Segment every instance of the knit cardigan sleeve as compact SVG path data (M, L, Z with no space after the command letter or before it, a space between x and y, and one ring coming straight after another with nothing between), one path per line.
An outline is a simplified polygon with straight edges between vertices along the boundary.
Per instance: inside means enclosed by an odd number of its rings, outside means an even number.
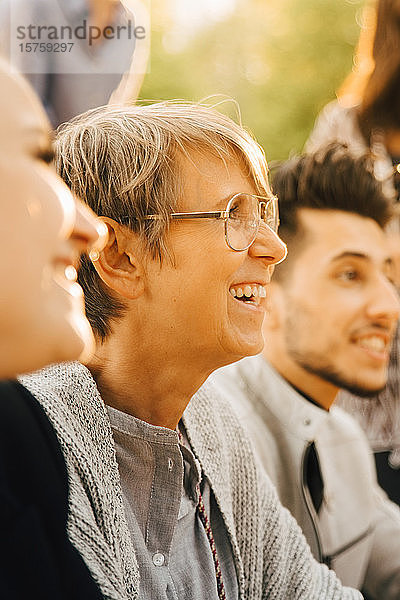
M20 378L21 383L36 397L53 425L63 452L68 472L69 488L68 517L67 530L69 539L85 561L105 600L138 600L139 574L136 558L125 516L114 444L107 412L90 372L81 363L65 363L48 367L31 375Z
M212 383L207 382L192 399L184 415L186 430L193 449L211 486L223 516L231 542L237 570L241 600L359 600L363 597L358 591L343 586L333 571L315 560L299 526L288 510L282 506L271 481L256 459L252 446L228 400L218 392Z
M262 544L264 561L263 574L262 599L269 600L282 600L286 599L295 600L354 600L363 598L359 591L342 586L335 573L326 566L316 561L299 526L288 510L281 505L274 488L268 481L266 476L261 475L260 490L260 497L261 513L263 517L261 525L263 532Z

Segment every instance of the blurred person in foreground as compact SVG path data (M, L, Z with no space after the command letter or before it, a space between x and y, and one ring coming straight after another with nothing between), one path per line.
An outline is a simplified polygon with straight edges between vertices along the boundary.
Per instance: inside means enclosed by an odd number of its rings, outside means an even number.
M66 468L55 432L40 405L20 384L12 380L17 374L35 369L56 361L88 358L94 347L93 333L85 316L82 290L76 282L76 271L79 255L91 248L97 253L105 243L106 233L104 226L85 206L75 201L68 189L49 164L53 155L52 142L48 122L37 98L23 79L11 73L7 63L0 61L0 236L1 251L0 266L0 476L0 595L8 600L100 599L101 595L86 566L67 536L68 481Z
M330 141L337 140L345 143L355 152L362 153L369 149L374 163L374 171L377 178L382 181L386 194L397 204L400 192L400 0L377 0L366 4L363 27L357 49L354 72L349 75L339 92L337 101L329 103L320 114L306 144L306 150L311 151ZM338 402L356 418L366 433L374 452L379 482L393 501L400 505L400 331L397 331L392 347L387 388L367 401L345 391L339 395ZM386 228L394 260L393 276L396 286L400 289L400 219L398 204L394 216Z
M263 355L246 359L215 374L214 381L223 393L227 394L252 440L265 469L277 487L280 500L293 514L302 528L316 558L334 569L343 583L364 590L372 600L394 600L400 597L400 511L377 484L375 468L368 442L356 422L342 410L333 406L340 388L344 388L365 396L378 392L386 383L390 344L396 328L400 307L396 291L390 279L393 265L383 228L391 214L391 206L372 172L372 166L366 157L354 158L342 145L332 145L318 153L295 158L282 165L275 175L273 185L280 201L280 234L288 245L288 260L277 267L267 293L267 311L263 329L266 341Z
M106 104L119 84L123 74L131 73L129 101L135 103L146 70L150 44L150 16L144 0L56 0L0 0L0 48L17 70L25 75L39 96L54 127L89 109Z
M273 266L285 258L286 248L277 235L277 205L268 185L266 160L260 147L242 127L207 106L172 102L122 109L109 107L88 112L62 127L57 140L57 169L74 193L81 195L109 227L109 243L94 263L84 259L78 276L85 292L88 317L95 331L97 347L94 357L85 364L56 365L22 380L46 410L62 440L71 482L70 512L76 523L72 536L107 598L114 584L122 598L209 600L266 598L308 600L361 598L357 591L343 587L333 572L315 561L296 522L281 505L267 476L259 470L249 442L231 409L210 385L201 386L214 369L261 350L265 295ZM245 295L239 299L234 290L243 287Z

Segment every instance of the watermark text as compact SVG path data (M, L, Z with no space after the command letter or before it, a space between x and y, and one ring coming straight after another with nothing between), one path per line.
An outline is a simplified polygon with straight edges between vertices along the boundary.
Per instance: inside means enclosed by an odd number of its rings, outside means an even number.
M108 25L103 28L89 24L85 18L81 24L74 27L67 25L39 25L33 24L25 25L21 25L16 28L16 36L17 40L36 42L43 40L58 41L70 41L74 39L88 41L90 47L97 40L103 38L107 40L118 40L123 39L134 40L144 40L146 36L146 30L144 26L140 25L136 26L130 19L126 25Z

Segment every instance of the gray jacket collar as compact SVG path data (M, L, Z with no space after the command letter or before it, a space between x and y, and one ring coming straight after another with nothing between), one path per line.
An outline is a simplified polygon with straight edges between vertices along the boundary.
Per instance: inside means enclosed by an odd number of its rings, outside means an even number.
M253 399L262 406L266 406L266 397L268 397L268 407L272 412L277 420L287 429L308 441L312 441L329 418L329 412L311 403L285 380L262 355L241 360L236 366L237 372L242 379Z

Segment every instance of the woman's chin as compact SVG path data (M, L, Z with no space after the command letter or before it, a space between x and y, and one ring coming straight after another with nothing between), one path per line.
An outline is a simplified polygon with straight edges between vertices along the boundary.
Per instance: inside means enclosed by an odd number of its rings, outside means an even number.
M73 326L77 340L77 350L71 358L70 360L78 360L83 363L85 363L90 359L94 352L95 348L95 341L92 329L86 317L80 314L73 319Z

